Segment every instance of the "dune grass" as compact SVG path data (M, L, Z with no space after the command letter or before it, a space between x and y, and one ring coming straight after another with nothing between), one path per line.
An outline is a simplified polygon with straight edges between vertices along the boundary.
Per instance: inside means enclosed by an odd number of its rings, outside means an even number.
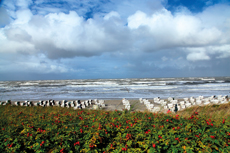
M216 120L225 118L229 120L230 120L230 101L229 103L223 104L217 104L202 106L195 106L188 108L185 109L181 111L180 111L176 113L182 116L187 118L191 116L194 112L198 112L200 116L204 116L210 118L210 119L214 119Z

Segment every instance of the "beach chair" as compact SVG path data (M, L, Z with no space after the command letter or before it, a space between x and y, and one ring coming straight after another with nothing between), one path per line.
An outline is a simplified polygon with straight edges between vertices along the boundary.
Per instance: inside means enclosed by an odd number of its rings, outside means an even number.
M187 107L185 105L181 105L181 109L185 109Z
M127 99L123 98L122 101L123 105L124 105L129 101Z
M160 99L157 97L158 98L154 98L153 100L155 103L159 103Z
M125 105L125 109L130 110L130 105Z
M3 101L2 105L6 105L8 103L4 102Z
M218 97L217 100L221 101L225 100L225 97Z
M195 99L190 99L191 104L192 103L195 102Z
M168 108L171 109L173 108L173 104L169 103L171 104L168 104Z
M168 100L169 102L174 99L171 97L169 97Z
M88 102L89 107L91 104L92 106L92 101L91 100L89 101Z
M88 107L88 101L86 99L85 103L85 106Z
M191 103L186 103L185 106L187 107L191 107Z
M15 103L16 106L19 106L20 104L19 100L18 102L17 100Z
M77 100L73 101L74 106L78 105L77 104Z
M43 103L43 101L41 100L39 100L40 105L44 104Z
M28 103L28 107L29 105L30 107L35 105L34 104L32 101L29 101Z
M149 100L145 99L144 100L144 104L147 105L145 104L150 103Z
M65 103L67 103L67 100L62 100L62 104Z
M167 104L167 102L163 102L162 104L161 102L161 106L166 106Z
M201 105L202 103L202 101L201 100L197 100L196 103L197 105Z
M147 109L150 111L154 108L154 104L149 104L148 106L147 104Z
M153 112L159 112L160 111L160 107L155 107L150 111Z
M100 103L96 101L95 102L95 106L96 104L99 108L100 107Z
M225 99L226 100L220 101L221 104L225 104L229 102Z
M124 106L125 105L130 105L129 101L125 99L126 100L122 100Z
M181 106L177 106L179 112L181 110Z
M221 98L222 96L223 95L218 95L217 98Z
M105 106L104 102L101 106L103 109Z
M55 101L54 104L54 106L59 106L59 101Z
M211 96L207 98L211 99L209 100L213 100L214 99L214 95Z
M199 96L199 97L201 101L204 97L205 96Z
M142 98L139 98L139 102L142 103L143 103L143 102Z
M204 98L203 100L202 98L202 102L209 102L211 101L207 98Z
M82 109L80 102L79 104L78 102L76 106L78 109Z
M189 98L184 98L183 97L184 101L188 101Z
M46 106L49 107L50 105L50 104L47 100L46 102Z
M216 104L220 103L219 102L219 100L212 100L209 102Z
M11 100L7 100L6 103L7 104L11 104Z
M178 100L172 100L171 103L173 104L177 104L178 102Z

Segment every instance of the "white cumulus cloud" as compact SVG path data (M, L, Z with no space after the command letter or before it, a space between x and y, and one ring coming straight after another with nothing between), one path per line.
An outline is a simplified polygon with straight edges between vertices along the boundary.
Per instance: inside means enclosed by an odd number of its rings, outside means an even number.
M61 5L57 3L51 3L46 5L44 12L40 12L42 7L45 6L45 1L41 0L38 1L24 0L15 1L11 0L12 3L6 3L5 8L0 8L0 26L0 44L0 57L11 57L9 56L22 57L27 56L37 60L28 62L14 58L14 64L27 68L28 71L38 70L48 72L52 72L56 71L62 73L76 70L72 67L68 68L68 61L64 64L58 64L57 60L66 59L78 59L75 57L85 57L89 59L93 57L120 57L122 61L120 65L126 65L122 63L129 63L126 68L135 68L139 66L137 63L145 60L143 55L148 54L154 56L158 56L160 61L164 63L162 67L167 67L167 64L173 65L171 61L180 62L180 64L175 64L175 67L179 65L187 66L189 62L195 63L199 61L208 61L225 59L230 57L230 5L218 4L206 7L202 12L194 14L186 8L182 7L173 13L162 6L162 1L155 1L145 0L143 3L135 1L112 1L112 4L121 4L113 7L106 3L102 8L98 6L99 2L93 4L91 0L80 2L71 1L66 4L72 4L70 12L67 8L50 7ZM162 64L150 60L149 67L154 66L162 65ZM81 12L88 12L92 9L90 18L85 18L86 15ZM44 59L49 60L48 65L39 62ZM105 10L98 13L93 12L95 8ZM1 60L1 65L7 65L5 60ZM81 7L80 11L76 10L82 5L87 5L87 7ZM132 61L131 56L139 61ZM176 60L181 56L184 60ZM170 57L173 52L176 56ZM10 64L11 69L14 66ZM10 15L11 19L7 19ZM82 65L81 69L85 69ZM109 8L105 9L106 5ZM144 62L149 64L149 61ZM48 10L55 9L52 11Z

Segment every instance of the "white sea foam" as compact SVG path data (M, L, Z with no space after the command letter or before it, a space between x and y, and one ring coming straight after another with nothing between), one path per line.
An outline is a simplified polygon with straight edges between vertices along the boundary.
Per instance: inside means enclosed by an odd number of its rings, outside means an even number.
M18 84L21 86L31 86L38 85L38 82L23 82Z
M143 82L133 82L131 83L140 84L150 84L154 82L145 82L141 81Z
M92 84L99 85L103 85L106 86L104 85L109 86L114 86L119 85L117 83L113 82L93 82Z
M189 90L192 91L200 91L201 90L206 91L210 90L209 91L211 90L216 91L220 90L225 91L229 91L230 89L230 88L217 88L219 89L215 88L211 88L207 89L208 88L202 88L204 89L198 88L200 89L187 89L189 92Z
M122 90L118 90L120 91L79 91L81 92L73 91L68 91L68 93L83 93L87 94L98 93L127 93L127 91L123 90L125 91ZM128 92L132 92L134 91L130 91Z
M216 87L214 88L219 87L229 87L230 85L229 83L221 84L215 84L211 83L213 84L201 84L198 86L203 87Z
M201 80L207 81L211 80L215 80L215 78L201 78Z
M230 78L215 78L215 80L212 78L158 78L150 79L152 78L136 79L113 79L81 80L48 80L40 81L42 80L34 81L4 81L0 82L1 98L6 99L19 99L23 98L28 99L45 99L66 98L75 97L73 98L90 97L99 97L103 98L122 97L130 97L134 98L145 97L177 97L188 96L205 95L210 96L214 94L228 95L230 88L230 83L225 83L230 81Z
M156 90L160 90L165 89L163 90L170 89L174 89L178 87L174 87L160 86L148 86L146 87L138 87L134 88L136 87L131 87L132 90L141 90L145 89L143 90L150 89L148 90L152 89Z

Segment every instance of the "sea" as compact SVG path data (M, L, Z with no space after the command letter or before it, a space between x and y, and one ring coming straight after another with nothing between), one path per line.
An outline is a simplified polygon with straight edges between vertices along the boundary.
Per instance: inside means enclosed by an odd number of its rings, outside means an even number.
M96 99L123 99L121 98L134 99L145 98L149 99L157 97L164 99L171 97L176 99L188 97L196 97L201 96L208 97L214 95L230 95L230 77L190 77L188 78L145 78L131 79L127 78L123 79L88 79L66 80L50 80L16 81L0 81L0 101L9 100L47 100L51 99L56 100L73 100Z

